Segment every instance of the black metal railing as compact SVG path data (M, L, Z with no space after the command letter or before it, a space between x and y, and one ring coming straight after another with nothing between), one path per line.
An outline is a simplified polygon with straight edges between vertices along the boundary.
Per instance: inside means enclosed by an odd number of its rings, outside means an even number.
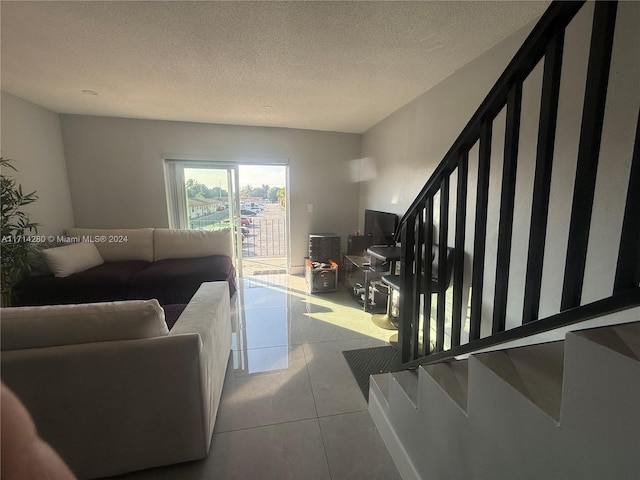
M402 218L395 236L400 241L402 249L399 316L399 346L401 361L408 367L446 359L492 345L614 312L640 304L640 178L638 121L628 187L626 206L620 236L611 235L611 241L619 242L616 274L611 296L581 306L585 268L595 188L618 2L595 2L573 196L559 314L539 318L549 206L565 34L568 25L585 2L553 2L540 20ZM524 285L522 319L519 326L506 328L509 277L513 238L517 167L524 83L540 62L543 67L538 128ZM506 116L495 268L495 281L490 335L481 336L485 267L494 121L505 110ZM430 293L431 257L425 254L437 243L443 259L449 236L450 181L455 174L455 207L454 225L455 248L450 317L446 313L446 291L437 292L437 310L432 323L432 298ZM475 193L473 253L465 254L468 196ZM478 167L474 193L468 180L470 151L477 148ZM465 284L465 255L472 256L470 280ZM445 329L448 324L450 340L445 346ZM468 341L462 341L462 330L468 331Z
M251 222L243 233L243 241L242 245L244 257L286 257L286 228L285 219L276 218L276 219L252 217Z

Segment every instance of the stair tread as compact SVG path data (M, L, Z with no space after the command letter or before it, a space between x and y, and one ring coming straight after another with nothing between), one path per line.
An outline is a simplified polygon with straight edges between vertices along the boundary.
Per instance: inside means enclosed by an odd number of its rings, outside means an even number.
M640 361L640 322L631 323L597 328L572 332L574 335L580 336L610 349L620 354L636 360Z
M451 397L459 407L465 411L467 410L468 388L468 359L455 361L423 366L423 370Z
M418 395L418 377L417 370L403 370L391 374L398 384L402 389L411 401L415 407L417 407Z
M515 348L507 350L490 352L474 355L474 357L553 418L559 420L561 407L564 358L564 342L561 341Z

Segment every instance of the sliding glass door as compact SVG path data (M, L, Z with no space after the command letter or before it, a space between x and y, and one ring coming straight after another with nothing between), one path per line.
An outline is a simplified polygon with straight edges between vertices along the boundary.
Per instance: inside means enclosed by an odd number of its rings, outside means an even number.
M165 160L165 172L170 228L209 230L232 228L234 240L234 259L238 275L242 276L242 250L243 228L240 215L239 177L237 165L212 162L173 160Z
M287 201L288 167L284 161L230 163L206 160L165 159L165 177L170 228L207 229L233 228L235 264L238 276L286 273L288 269L288 216Z

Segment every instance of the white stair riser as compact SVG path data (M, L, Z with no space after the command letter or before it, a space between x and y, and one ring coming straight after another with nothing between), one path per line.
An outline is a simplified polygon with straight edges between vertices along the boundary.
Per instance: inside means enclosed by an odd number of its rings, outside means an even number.
M412 472L402 477L439 480L467 478L528 478L597 479L640 478L640 362L577 334L569 334L565 343L564 376L561 388L562 402L560 420L552 418L513 386L473 356L469 359L467 412L463 410L425 370L420 371L417 388L417 410L398 382L390 379L388 409L381 409L379 401L370 402L370 410L378 409L377 415L384 415L391 437L385 439L401 472Z

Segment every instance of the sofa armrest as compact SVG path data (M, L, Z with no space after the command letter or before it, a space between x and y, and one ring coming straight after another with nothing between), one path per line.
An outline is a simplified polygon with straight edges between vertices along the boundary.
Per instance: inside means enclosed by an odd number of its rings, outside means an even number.
M2 379L19 397L32 415L40 435L58 452L79 478L91 478L201 458L207 455L209 438L202 392L207 386L203 385L202 342L198 334L185 334L146 339L115 341L9 351L2 354Z
M230 310L229 287L228 282L204 282L190 301L174 326L169 333L170 337L191 332L198 334L202 342L201 362L202 368L201 372L203 384L211 386L202 390L203 396L202 402L205 407L205 420L209 434L206 439L208 452L214 427L232 344L232 334Z

